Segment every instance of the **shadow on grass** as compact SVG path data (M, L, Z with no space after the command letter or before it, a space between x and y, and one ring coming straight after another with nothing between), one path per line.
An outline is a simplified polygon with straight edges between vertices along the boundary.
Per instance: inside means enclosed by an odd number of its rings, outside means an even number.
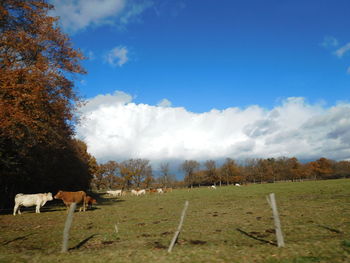
M87 192L87 194L95 199L96 199L97 203L95 206L103 206L112 204L120 202L124 202L126 200L114 198L106 198L103 196L107 193L99 193L91 192Z
M2 243L2 245L7 245L11 243L19 240L24 240L28 238L26 237L33 235L33 233L29 234L26 234L28 235L18 237L8 241Z
M70 250L75 250L80 248L91 239L98 234L94 234L86 238L80 242L75 246L69 249Z
M317 225L317 226L325 229L330 231L334 233L341 234L343 233L339 230L332 228L329 227L324 225Z
M263 243L269 244L275 246L277 246L277 243L267 240L260 238L249 233L245 231L238 228L236 230L242 234L255 240L259 241Z

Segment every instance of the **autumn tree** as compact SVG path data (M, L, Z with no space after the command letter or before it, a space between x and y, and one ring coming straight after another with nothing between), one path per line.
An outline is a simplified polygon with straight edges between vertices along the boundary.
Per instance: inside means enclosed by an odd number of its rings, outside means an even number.
M138 188L144 184L148 186L150 185L150 184L153 180L153 175L152 168L149 162L149 160L145 159L130 159L128 160L123 162L119 165L120 169L120 173L124 180L124 187L129 188L133 185Z
M88 159L81 158L78 142L73 140L74 126L76 121L75 108L79 100L74 87L73 77L77 74L85 73L79 62L83 57L81 53L73 48L68 37L62 33L57 25L58 19L47 15L53 6L42 0L2 0L0 4L0 168L0 199L5 200L2 204L9 202L17 192L54 191L58 188L84 189L88 187L90 178L88 164Z
M240 182L242 181L242 177L240 176L240 172L235 160L231 159L232 158L227 158L225 162L221 167L220 171L222 175L222 176L226 182L226 185L228 185L231 183L236 182Z
M342 178L350 177L350 161L339 161L334 164L334 170L336 179L337 178L344 177Z
M216 162L213 160L207 160L204 164L204 165L206 169L205 171L206 175L206 181L211 184L215 184L219 181L218 170L216 166ZM221 187L221 180L219 183Z
M184 179L188 186L194 187L193 186L193 185L195 182L194 174L198 169L200 165L197 161L193 160L185 160L182 164L180 168L184 173L185 171L185 177Z
M323 157L319 159L310 163L310 167L312 175L315 180L320 179L327 179L333 172L333 162L330 160L326 158Z

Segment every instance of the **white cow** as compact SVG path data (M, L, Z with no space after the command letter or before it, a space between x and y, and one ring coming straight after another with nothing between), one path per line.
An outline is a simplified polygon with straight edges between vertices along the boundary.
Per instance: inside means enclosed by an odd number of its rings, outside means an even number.
M212 190L213 189L216 189L216 186L215 185L211 185Z
M158 188L157 191L157 193L161 194L165 193L164 192L162 188Z
M44 206L47 201L49 201L53 200L52 193L48 193L28 194L24 194L20 193L15 196L15 204L13 214L15 216L18 209L18 214L21 214L20 210L20 206L30 207L31 206L36 206L36 213L40 213L40 207Z
M122 196L122 190L110 190L106 191L107 193L108 194L112 195L113 197Z
M140 190L137 191L137 196L144 195L146 194L146 190L144 189Z
M146 190L144 189L140 190L136 190L132 189L131 191L131 195L134 195L139 196L143 194L146 194Z
M235 183L235 186L242 186L238 183Z

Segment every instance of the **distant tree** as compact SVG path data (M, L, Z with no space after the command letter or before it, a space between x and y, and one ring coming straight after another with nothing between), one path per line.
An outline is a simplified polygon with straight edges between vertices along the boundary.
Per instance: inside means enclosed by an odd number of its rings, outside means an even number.
M310 163L310 168L315 180L320 179L326 179L334 172L333 169L333 162L330 160L323 157L319 159Z
M198 169L200 165L199 162L198 162L194 160L186 160L182 163L181 168L181 170L185 172L185 182L188 183L186 184L192 188L195 181L194 174Z
M100 165L102 166L104 185L109 189L112 189L118 186L118 182L119 182L118 178L119 166L117 162L113 161L109 161L104 164Z
M226 182L226 185L229 185L230 183L237 182L241 182L240 172L235 160L231 159L232 158L227 158L225 162L222 166L221 169L221 173Z
M242 169L244 172L246 180L249 182L255 183L257 179L258 170L257 165L258 167L258 159L252 158L250 159L246 159L244 163L243 169Z
M149 160L143 159L130 159L128 160L123 162L119 165L120 169L120 173L121 175L124 179L124 186L128 188L133 185L138 188L139 188L146 178L149 183L153 180L152 168L150 164L149 165Z
M164 187L171 187L176 180L174 175L170 174L170 172L169 163L165 162L160 164L160 170L161 174L158 179L158 182Z
M207 160L204 164L206 168L205 172L206 174L206 181L211 184L217 184L215 183L219 181L218 173L218 170L216 166L216 162L213 160Z
M334 164L334 172L336 177L344 177L342 178L350 177L350 161L339 161Z

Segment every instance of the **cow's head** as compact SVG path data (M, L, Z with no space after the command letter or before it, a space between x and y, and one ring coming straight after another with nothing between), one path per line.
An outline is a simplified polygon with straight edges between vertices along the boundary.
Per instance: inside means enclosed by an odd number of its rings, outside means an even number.
M46 197L48 201L49 201L53 200L52 193L50 192L46 194Z
M60 199L62 196L62 191L61 190L53 197L56 199Z

